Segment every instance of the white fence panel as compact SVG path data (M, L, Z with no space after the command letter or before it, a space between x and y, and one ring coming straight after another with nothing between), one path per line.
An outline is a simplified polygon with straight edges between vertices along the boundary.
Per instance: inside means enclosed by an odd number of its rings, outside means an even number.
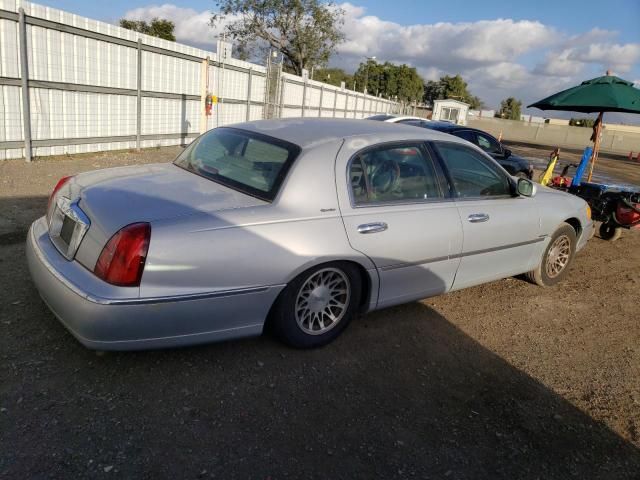
M268 81L266 67L228 58L220 65L216 54L192 47L148 36L113 25L48 7L18 0L0 0L0 10L11 13L7 19L0 19L0 159L15 158L25 155L21 78L20 39L23 33L26 37L31 137L31 145L35 155L50 155L185 143L204 129L272 116L359 117L365 114L343 111L356 105L353 99L345 106L346 94L336 87L284 73L279 80L272 70L271 79L277 83L269 85L270 109L265 108ZM219 97L210 116L203 122L204 104L202 96L205 92ZM15 15L19 6L25 10L26 27L22 34ZM380 106L389 109L388 105L369 102L368 107L360 103L359 110L379 111Z
M0 76L20 78L19 48L17 23L9 20L0 19Z

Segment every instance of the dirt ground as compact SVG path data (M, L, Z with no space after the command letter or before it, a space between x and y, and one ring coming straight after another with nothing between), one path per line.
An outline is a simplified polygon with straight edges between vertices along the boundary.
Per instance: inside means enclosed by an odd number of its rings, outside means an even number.
M640 478L640 326L638 308L640 285L640 233L626 231L619 242L609 243L595 237L578 256L567 281L552 289L542 289L518 279L508 279L363 316L352 323L339 339L327 347L311 351L291 350L269 337L175 350L97 354L79 345L44 306L29 278L24 255L24 240L29 224L44 212L48 194L59 177L96 168L173 159L178 147L135 153L106 153L70 158L43 159L28 165L18 161L0 161L0 478L304 478L591 479ZM613 163L605 168L626 172L621 180L636 181L639 169ZM526 151L545 159L548 151Z

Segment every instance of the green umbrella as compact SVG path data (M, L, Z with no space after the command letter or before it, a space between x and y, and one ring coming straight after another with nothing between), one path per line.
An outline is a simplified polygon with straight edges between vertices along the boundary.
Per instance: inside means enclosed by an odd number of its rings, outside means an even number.
M582 82L580 85L564 90L528 106L546 110L552 110L571 111L588 113L599 112L598 118L594 126L594 134L591 139L595 142L590 164L588 181L591 181L593 167L599 150L603 116L604 112L640 113L640 89L634 88L633 83L612 75L607 70L607 75Z

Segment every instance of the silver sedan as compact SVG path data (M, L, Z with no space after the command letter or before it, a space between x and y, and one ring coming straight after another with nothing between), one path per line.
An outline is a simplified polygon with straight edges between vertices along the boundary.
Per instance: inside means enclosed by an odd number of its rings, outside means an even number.
M32 223L26 244L30 273L44 301L71 333L87 347L104 350L125 350L170 347L259 335L268 323L285 343L298 347L318 347L336 338L357 314L525 273L539 285L552 285L564 278L576 252L586 245L592 226L588 205L577 197L540 187L525 179L515 179L478 148L458 138L435 131L388 123L325 119L290 119L252 122L210 130L191 143L173 163L126 167L95 171L60 180L53 191L46 215Z

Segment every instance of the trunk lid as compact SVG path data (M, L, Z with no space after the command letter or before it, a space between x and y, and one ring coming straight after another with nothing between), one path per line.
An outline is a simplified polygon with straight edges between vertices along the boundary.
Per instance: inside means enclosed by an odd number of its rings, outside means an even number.
M210 214L217 211L265 205L266 202L199 176L174 165L165 163L107 169L84 173L75 177L61 193L74 201L78 198L78 205L90 220L90 226L76 254L76 259L89 269L93 268L102 249L111 236L123 227L132 223L141 222L151 223L172 218L200 214Z

